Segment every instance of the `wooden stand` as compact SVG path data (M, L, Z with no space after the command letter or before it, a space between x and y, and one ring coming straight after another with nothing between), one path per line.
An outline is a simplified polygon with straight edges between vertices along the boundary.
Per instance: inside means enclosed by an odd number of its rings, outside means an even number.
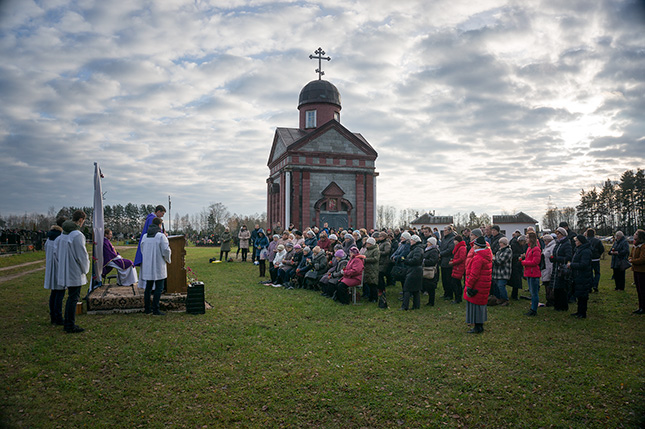
M187 293L187 279L185 265L185 258L186 252L184 247L186 242L185 237L182 235L168 236L169 243L172 252L171 257L171 262L167 268L168 277L167 278L167 293Z

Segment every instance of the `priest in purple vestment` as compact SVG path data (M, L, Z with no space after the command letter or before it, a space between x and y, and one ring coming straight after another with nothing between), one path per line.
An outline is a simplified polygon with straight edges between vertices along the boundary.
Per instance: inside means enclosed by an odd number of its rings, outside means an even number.
M106 228L104 236L103 257L103 268L102 275L106 276L113 268L117 270L117 284L119 285L128 286L137 283L138 279L136 270L132 261L121 257L118 253L113 245L110 241L113 235L111 230Z
M165 206L161 205L155 206L155 212L148 215L145 222L140 238L137 250L134 261L134 266L140 266L142 261L141 245L141 241L146 234L150 225L152 224L152 220L156 217L163 218L166 212ZM162 223L161 229L163 233L166 233Z

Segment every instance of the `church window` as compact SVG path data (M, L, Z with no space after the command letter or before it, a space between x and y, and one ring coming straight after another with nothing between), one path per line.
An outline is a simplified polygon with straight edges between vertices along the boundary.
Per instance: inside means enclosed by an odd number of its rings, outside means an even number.
M305 112L306 118L305 124L305 128L316 128L316 110L310 110Z

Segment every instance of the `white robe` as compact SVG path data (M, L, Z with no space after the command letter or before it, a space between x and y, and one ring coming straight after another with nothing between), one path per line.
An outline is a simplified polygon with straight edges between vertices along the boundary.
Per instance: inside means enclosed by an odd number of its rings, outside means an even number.
M134 266L131 266L125 269L124 269L115 263L111 261L106 264L106 265L111 267L117 271L117 281L118 285L127 286L137 283L138 279L137 272ZM121 255L117 255L116 259L122 259Z
M76 230L67 234L63 234L57 238L56 250L55 250L57 265L57 282L60 287L75 287L87 284L87 274L90 268L90 263L88 254L85 245L85 237L80 231Z
M139 287L145 287L145 281L152 280L159 280L167 278L167 264L171 262L171 251L167 237L161 231L153 237L148 237L146 234L141 241L141 246L142 260Z
M44 288L51 290L63 290L66 288L63 286L58 286L57 277L56 249L59 240L62 235L60 235L54 240L47 239L45 243L46 261L45 275L44 282Z

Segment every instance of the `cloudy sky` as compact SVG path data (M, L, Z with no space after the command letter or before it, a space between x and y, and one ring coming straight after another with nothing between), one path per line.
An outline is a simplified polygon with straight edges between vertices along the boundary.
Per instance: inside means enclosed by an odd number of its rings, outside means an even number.
M378 152L378 204L435 210L438 215L473 211L491 214L523 211L541 220L549 198L559 207L578 204L579 192L645 164L645 17L643 0L554 1L456 0L416 1L367 0L283 1L2 0L0 10L0 214L46 212L50 206L91 205L93 162L101 163L106 204L165 203L171 194L174 212L194 214L212 202L222 202L233 212L248 214L266 211L267 159L276 127L298 127L298 92L314 78L318 63L308 58L320 45L333 60L324 63L325 77L342 93L342 123L352 131L361 133Z

